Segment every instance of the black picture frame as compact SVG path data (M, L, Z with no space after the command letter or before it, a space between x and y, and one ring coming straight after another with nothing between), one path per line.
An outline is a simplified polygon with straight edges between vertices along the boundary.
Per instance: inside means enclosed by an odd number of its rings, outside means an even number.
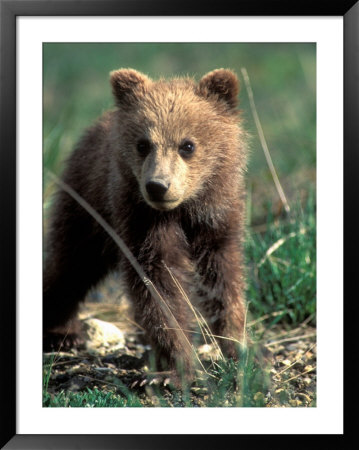
M16 435L16 211L16 17L23 16L197 16L343 16L344 21L344 233L347 237L344 242L344 255L347 269L344 273L345 294L354 292L352 284L355 279L356 263L349 265L349 261L357 261L353 254L357 248L358 223L355 212L356 199L353 181L358 178L359 160L358 144L359 128L359 2L355 0L345 0L330 3L319 0L303 0L299 3L279 0L250 0L236 2L224 0L220 3L209 1L121 0L0 0L0 52L1 57L0 116L0 245L1 341L1 407L2 411L0 448L15 449L83 448L88 449L167 449L236 447L256 443L268 446L268 441L276 440L275 447L280 447L279 435L91 435ZM355 297L353 293L352 303L345 302L345 341L349 344L354 341ZM345 421L344 435L329 435L331 441L343 449L345 441L339 443L353 431L355 418L353 414L347 414ZM313 442L328 435L298 435L286 437L284 445L301 446L309 439ZM346 375L354 372L355 357L347 345L344 352ZM350 393L346 378L346 394Z

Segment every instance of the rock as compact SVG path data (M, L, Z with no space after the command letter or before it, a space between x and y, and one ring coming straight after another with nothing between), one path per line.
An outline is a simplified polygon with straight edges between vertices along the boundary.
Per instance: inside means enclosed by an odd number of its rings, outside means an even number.
M84 320L84 327L86 335L86 348L89 353L103 356L118 350L124 348L125 344L125 340L124 335L120 329L111 323L97 319L92 318Z

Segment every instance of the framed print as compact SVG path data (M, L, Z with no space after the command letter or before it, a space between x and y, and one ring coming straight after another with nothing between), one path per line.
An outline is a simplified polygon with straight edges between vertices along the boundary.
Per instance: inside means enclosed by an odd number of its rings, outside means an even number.
M277 2L274 6L261 1L243 5L148 1L26 2L1 0L1 174L2 190L1 253L2 257L3 417L1 444L6 448L156 448L234 445L295 435L301 445L307 440L327 436L338 441L344 437L344 409L343 288L350 278L343 270L344 247L347 259L354 249L356 224L352 195L356 158L358 107L358 5L354 0L331 6ZM343 246L345 204L347 231L352 239ZM347 330L355 313L346 302ZM349 432L353 420L345 417L345 433Z

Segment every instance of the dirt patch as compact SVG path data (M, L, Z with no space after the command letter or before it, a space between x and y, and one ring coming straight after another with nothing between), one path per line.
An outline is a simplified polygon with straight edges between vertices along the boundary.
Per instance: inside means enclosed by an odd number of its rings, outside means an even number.
M52 395L64 391L78 392L88 389L96 389L121 393L132 392L139 396L144 406L156 406L156 397L152 390L157 385L161 390L161 395L167 398L170 406L173 389L169 386L171 374L149 371L149 360L152 348L145 342L143 330L132 321L130 306L123 299L119 305L88 302L81 313L81 318L95 317L115 324L125 335L125 348L111 352L111 348L106 355L91 354L85 349L74 349L69 352L59 352L55 354L45 354L45 361L51 361L51 371L47 391ZM277 326L268 330L261 330L262 336L258 346L259 350L257 364L261 366L268 376L269 380L268 387L253 393L255 405L269 407L310 407L316 405L316 329L304 323L299 327L293 329ZM206 406L207 387L197 385L191 387L191 403L196 406ZM178 405L178 391L176 396Z

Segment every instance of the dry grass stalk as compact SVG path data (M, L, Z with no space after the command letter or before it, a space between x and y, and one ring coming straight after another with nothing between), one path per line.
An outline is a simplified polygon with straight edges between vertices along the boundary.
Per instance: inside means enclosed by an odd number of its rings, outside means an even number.
M213 335L205 319L201 313L193 306L188 296L168 266L163 262L164 266L169 273L174 283L181 293L183 297L193 313L197 323L200 329L200 331L206 344L208 344L206 337L209 337L212 344L218 352L221 358L224 359L224 356L215 338L216 336Z
M310 333L308 334L299 336L288 338L283 339L264 344L267 348L268 347L282 343L296 341L303 339L305 339L316 336L316 333Z
M282 383L284 384L289 382L310 372L313 372L311 371L316 370L316 366L312 366L314 367L311 367L305 371L286 380L283 380Z
M273 253L288 240L298 235L299 234L305 234L306 230L305 228L301 228L298 232L292 232L290 233L286 236L278 240L273 244L269 247L265 254L260 261L257 266L259 268L271 255Z
M289 215L290 211L290 208L277 174L268 148L259 117L256 108L254 100L253 92L251 86L249 77L246 68L241 68L241 70L244 80L250 103L250 105L253 116L259 136L260 140L265 156L269 169L273 178L274 183L285 210Z
M308 323L309 322L313 319L314 315L315 314L312 314L306 318L299 326L293 329L289 330L284 330L271 338L272 339L276 339L278 340L284 336L289 336L295 334L299 332L304 328L305 328ZM260 321L263 317L263 320L272 316L277 316L284 313L290 311L288 310L282 310L280 311L271 313L266 315L259 319L257 320ZM262 340L258 342L264 342L264 340ZM258 321L254 321L254 323L256 322Z
M275 311L271 313L267 314L264 315L255 320L253 320L248 323L248 327L252 327L257 324L264 321L269 318L272 317L276 317L288 311L289 310L281 310L279 311Z

